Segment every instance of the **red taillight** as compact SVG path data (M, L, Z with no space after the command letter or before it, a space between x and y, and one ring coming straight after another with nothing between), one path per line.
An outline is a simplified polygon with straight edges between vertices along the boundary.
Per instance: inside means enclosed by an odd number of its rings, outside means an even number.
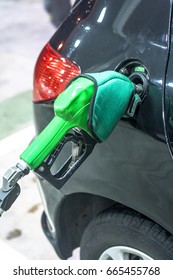
M73 62L68 59L57 52L48 44L47 44L42 51L38 59L35 67L34 76L33 101L37 102L42 101L53 99L57 97L65 88L72 78L80 74L80 68Z

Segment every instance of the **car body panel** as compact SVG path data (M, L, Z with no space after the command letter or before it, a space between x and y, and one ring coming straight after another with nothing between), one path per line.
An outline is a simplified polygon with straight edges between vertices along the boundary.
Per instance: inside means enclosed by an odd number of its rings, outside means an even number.
M164 118L165 128L165 132L167 136L168 145L172 159L173 159L173 83L172 79L173 75L173 42L172 38L173 34L171 32L170 43L170 50L169 59L166 76L165 90L164 107Z

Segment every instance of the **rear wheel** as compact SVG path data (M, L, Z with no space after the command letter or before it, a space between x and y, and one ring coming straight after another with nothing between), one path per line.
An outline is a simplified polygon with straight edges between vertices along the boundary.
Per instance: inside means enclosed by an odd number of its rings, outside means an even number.
M148 260L155 259L159 260L164 259L173 259L173 236L159 225L148 219L142 215L130 209L122 208L117 208L119 209L110 210L99 215L89 224L84 233L81 242L81 247L80 254L81 259L91 259L112 260Z

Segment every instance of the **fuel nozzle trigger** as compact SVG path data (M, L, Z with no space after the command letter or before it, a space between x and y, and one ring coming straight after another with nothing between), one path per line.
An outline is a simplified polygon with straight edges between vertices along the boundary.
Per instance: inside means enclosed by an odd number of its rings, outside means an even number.
M35 173L43 178L53 185L56 189L61 189L63 186L75 172L91 153L93 150L97 142L83 130L74 130L73 133L68 133L57 146L50 154L45 160L42 164L35 169L34 170ZM54 163L59 156L64 147L67 143L71 143L71 154L68 158L61 166L58 170L52 170Z

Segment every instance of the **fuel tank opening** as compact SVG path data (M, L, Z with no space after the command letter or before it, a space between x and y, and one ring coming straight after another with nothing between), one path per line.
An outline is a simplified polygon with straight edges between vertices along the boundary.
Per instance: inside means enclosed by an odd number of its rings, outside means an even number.
M117 65L117 66L115 69L115 71L119 72L124 75L128 77L134 84L136 87L136 92L140 98L140 102L134 102L134 99L132 102L134 108L135 103L137 108L138 103L142 103L146 97L147 95L150 77L149 79L149 72L142 62L138 60L133 59L129 59ZM132 116L132 111L131 113L129 109L128 116ZM133 116L136 109L135 107L135 110L133 109Z

